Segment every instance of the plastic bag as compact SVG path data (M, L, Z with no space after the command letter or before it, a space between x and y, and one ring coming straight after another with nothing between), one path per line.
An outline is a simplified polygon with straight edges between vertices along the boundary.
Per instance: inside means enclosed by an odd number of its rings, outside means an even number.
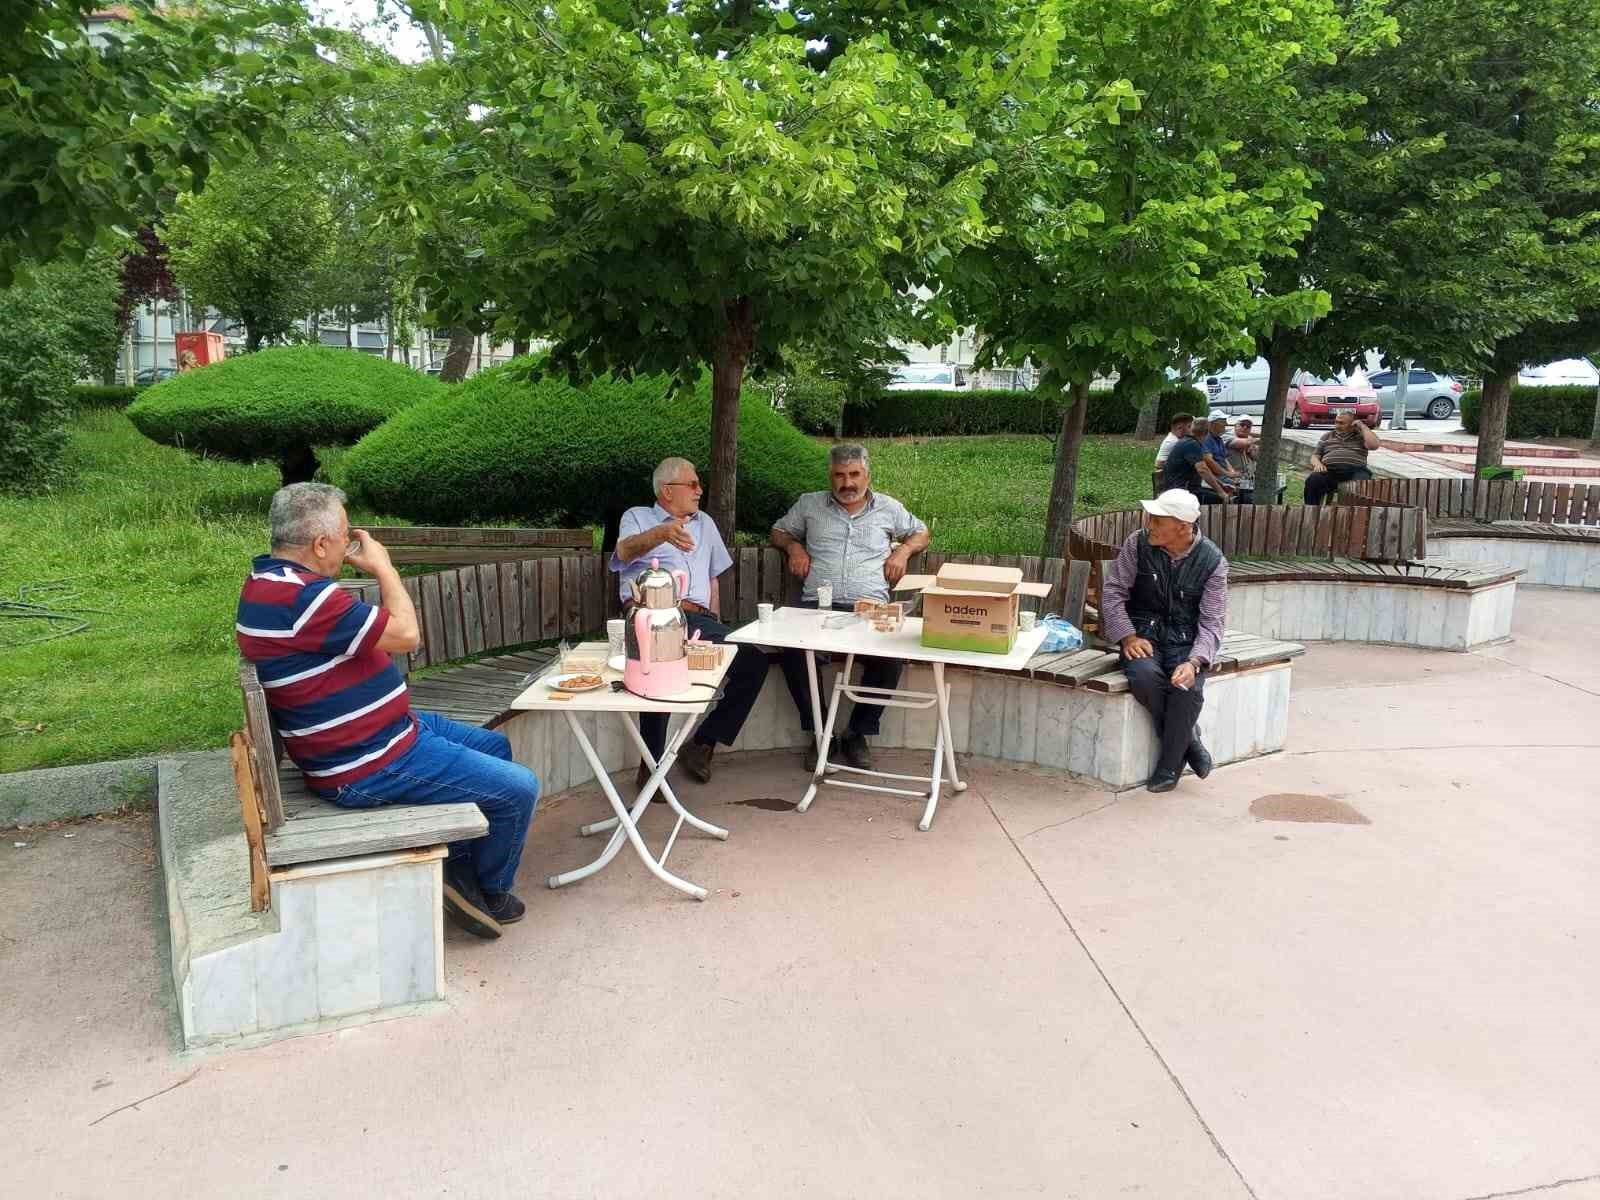
M1084 643L1083 634L1078 628L1061 616L1052 614L1044 617L1040 623L1046 631L1046 635L1040 647L1040 652L1060 653L1080 649Z

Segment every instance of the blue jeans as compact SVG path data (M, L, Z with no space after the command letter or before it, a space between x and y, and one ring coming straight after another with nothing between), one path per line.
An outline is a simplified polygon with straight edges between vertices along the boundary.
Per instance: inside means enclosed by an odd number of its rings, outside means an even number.
M408 752L371 775L339 789L331 801L343 807L367 808L389 803L475 803L489 822L486 836L449 845L449 861L458 866L470 866L485 894L511 891L540 789L538 777L529 769L513 762L509 740L501 733L457 722L431 712L415 712L419 727L417 741Z

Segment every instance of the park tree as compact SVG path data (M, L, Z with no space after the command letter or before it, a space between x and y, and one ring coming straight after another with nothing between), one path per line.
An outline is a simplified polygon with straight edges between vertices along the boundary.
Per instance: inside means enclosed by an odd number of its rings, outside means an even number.
M117 327L119 340L126 339L131 326L134 310L141 305L157 301L176 302L182 293L172 272L167 248L156 229L142 224L118 259L119 292L117 304ZM113 382L109 369L103 372L107 384ZM132 369L131 360L128 369L131 383Z
M1502 457L1512 385L1522 365L1592 352L1600 342L1600 68L1600 23L1586 0L1527 0L1514 6L1484 0L1419 0L1395 8L1400 44L1375 55L1362 71L1367 136L1387 172L1373 176L1373 187L1343 202L1353 252L1363 265L1335 305L1393 358L1413 357L1483 379L1477 466L1497 465Z
M247 353L288 338L301 319L318 308L335 234L333 211L319 178L287 162L270 160L259 163L237 164L213 175L204 193L184 197L163 228L174 272L194 303L212 308L245 326Z
M268 26L303 26L303 14L295 5L271 3L193 4L169 13L155 0L131 0L112 9L117 18L107 36L91 39L86 24L91 13L110 7L87 0L16 0L6 5L0 57L0 286L9 281L23 259L46 261L61 253L79 258L102 237L122 238L168 203L175 192L201 189L213 162L241 155L269 130L302 44L285 42L273 58L244 48Z
M1327 295L1298 285L1280 296L1264 293L1264 262L1291 255L1316 214L1307 170L1284 152L1248 186L1241 181L1246 142L1270 119L1288 140L1303 133L1296 72L1328 57L1341 29L1328 0L1254 0L1139 6L1108 0L1076 0L1060 6L1053 56L1035 62L1016 84L1014 101L982 109L977 135L997 163L989 209L1002 233L990 244L962 255L950 277L958 314L985 331L987 359L1031 359L1042 367L1043 387L1067 390L1042 553L1061 557L1066 551L1091 379L1116 370L1146 381L1185 358L1226 359L1249 349L1249 329L1265 304L1289 319L1305 320L1326 309Z
M686 385L709 367L713 390L709 510L727 537L734 527L737 401L747 368L773 364L782 349L925 280L940 263L987 233L981 203L988 164L973 160L963 115L934 95L915 57L899 54L883 35L857 37L824 64L814 63L788 6L763 2L632 6L564 0L533 10L509 0L465 0L433 15L452 48L437 67L460 81L473 107L469 134L450 113L419 137L401 177L417 181L404 201L425 229L422 281L432 307L457 322L488 310L555 339L551 367L577 378L603 373L665 372Z

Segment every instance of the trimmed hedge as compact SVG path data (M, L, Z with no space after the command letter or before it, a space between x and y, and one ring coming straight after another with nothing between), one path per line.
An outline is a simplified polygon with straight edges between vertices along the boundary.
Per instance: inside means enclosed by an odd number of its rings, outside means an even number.
M1039 391L1025 391L975 389L962 391L928 390L885 391L870 405L850 405L845 412L845 431L851 436L955 436L1012 433L1035 433L1053 436L1059 427L1062 402ZM1134 406L1106 391L1091 392L1085 432L1095 434L1132 434L1136 428L1138 412ZM1164 432L1173 414L1184 411L1202 415L1209 403L1204 393L1188 386L1162 390L1158 408L1158 429Z
M1597 389L1585 385L1550 387L1515 385L1511 392L1507 422L1506 436L1513 438L1554 437L1587 437L1593 428ZM1481 401L1481 388L1463 392L1460 401L1461 420L1465 431L1478 433Z
M530 360L520 359L485 372L393 418L358 442L339 464L340 483L376 510L426 522L452 524L513 519L563 526L603 523L610 529L625 508L651 502L650 474L662 458L680 454L708 471L711 405L708 380L668 397L667 377L600 378L580 390L561 377L529 382ZM738 520L741 529L765 534L801 492L827 487L826 451L789 424L755 388L742 397L739 425Z
M79 409L124 409L138 397L140 390L130 386L110 385L91 385L79 384L72 387L72 402Z
M797 374L783 379L770 388L782 401L782 411L789 421L805 433L829 437L833 436L845 404L845 384L817 375Z
M286 483L312 478L317 468L314 446L352 443L404 408L442 394L448 387L410 367L356 351L317 346L271 348L180 373L143 390L127 412L134 425L152 440L245 462L277 460Z

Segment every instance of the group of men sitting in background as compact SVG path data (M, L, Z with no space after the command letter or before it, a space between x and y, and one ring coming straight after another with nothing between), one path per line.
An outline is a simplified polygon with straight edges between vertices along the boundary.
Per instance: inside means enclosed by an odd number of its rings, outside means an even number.
M1230 436L1227 429L1228 415L1215 411L1203 422L1189 414L1177 414L1171 421L1169 432L1158 449L1155 466L1162 474L1160 491L1178 488L1192 493L1201 504L1236 503L1253 504L1255 495L1255 466L1259 451L1259 439L1254 436L1252 419L1239 417Z

